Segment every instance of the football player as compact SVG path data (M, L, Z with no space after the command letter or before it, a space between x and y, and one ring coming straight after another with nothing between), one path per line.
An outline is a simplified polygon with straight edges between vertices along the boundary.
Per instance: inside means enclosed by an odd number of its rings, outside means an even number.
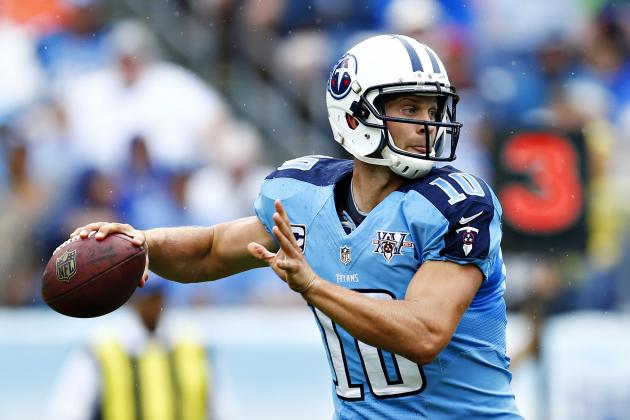
M266 264L309 304L321 332L323 345L330 363L336 419L479 418L520 418L512 390L506 347L505 271L501 254L501 208L494 193L483 180L449 166L434 164L454 160L461 127L455 116L458 97L437 54L427 46L411 38L398 35L381 35L365 40L348 51L334 66L327 84L327 106L334 139L354 157L349 161L320 156L309 156L287 161L265 179L255 206L256 216L205 228L181 227L140 231L124 224L96 223L79 228L72 234L84 236L96 229L98 238L120 231L148 250L150 269L164 277L183 282L213 280Z

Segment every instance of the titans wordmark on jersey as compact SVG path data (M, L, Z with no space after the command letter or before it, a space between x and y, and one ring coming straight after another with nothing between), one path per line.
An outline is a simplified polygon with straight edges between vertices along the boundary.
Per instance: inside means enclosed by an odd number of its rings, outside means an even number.
M510 384L511 377L505 352L505 306L503 298L505 274L499 245L501 209L493 192L482 180L451 167L435 168L425 178L407 183L378 204L358 227L348 234L344 231L335 208L334 184L352 173L352 161L334 159L322 156L308 156L286 162L265 179L255 206L257 216L269 231L273 225L274 200L281 199L306 258L316 272L324 279L377 299L403 299L411 278L424 261L437 260L476 265L484 275L484 281L462 319L450 343L430 364L421 366L401 356L387 352L358 341L316 308L311 308L321 332L331 369L337 419L478 418L493 416L504 418L519 418Z

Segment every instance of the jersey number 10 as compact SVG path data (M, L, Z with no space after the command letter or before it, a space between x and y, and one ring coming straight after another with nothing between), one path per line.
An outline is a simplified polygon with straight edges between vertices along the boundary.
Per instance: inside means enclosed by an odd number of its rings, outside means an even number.
M380 399L399 397L419 393L425 388L425 378L421 366L399 355L393 355L393 363L397 378L390 378L386 368L383 350L370 346L355 339L355 346L358 352L371 394ZM338 397L345 400L364 400L364 384L353 382L349 372L346 352L353 350L345 349L335 323L327 316L316 308L312 308L322 331L324 341L327 346L332 368ZM387 291L364 291L356 290L366 294L373 298L391 300L395 298Z

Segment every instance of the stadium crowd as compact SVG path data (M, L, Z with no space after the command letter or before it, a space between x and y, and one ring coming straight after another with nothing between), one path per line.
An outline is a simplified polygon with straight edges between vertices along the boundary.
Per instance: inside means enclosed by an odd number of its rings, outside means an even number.
M584 136L587 153L587 240L584 252L555 252L541 242L537 251L506 252L509 309L541 321L547 315L578 309L621 310L630 306L630 229L630 165L630 3L626 1L592 0L527 1L495 0L457 2L450 0L310 0L188 0L153 2L150 10L142 8L148 2L89 0L7 0L0 3L0 242L0 305L11 307L40 305L39 276L52 251L76 227L94 220L125 221L139 228L191 224L211 224L251 214L258 186L268 171L289 158L323 149L310 143L329 136L324 106L324 83L335 58L357 40L373 33L403 33L429 43L441 56L462 99L459 117L464 126L455 166L496 182L492 141L506 129L534 124ZM168 297L170 305L294 302L296 298L267 270L258 270L212 285L170 287ZM325 140L330 154L341 153Z

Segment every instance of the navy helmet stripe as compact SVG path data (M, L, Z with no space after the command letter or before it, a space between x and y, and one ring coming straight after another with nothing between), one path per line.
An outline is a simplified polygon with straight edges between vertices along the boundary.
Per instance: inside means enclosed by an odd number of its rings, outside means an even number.
M437 58L431 49L425 46L424 46L430 58L432 64L433 72L439 74L441 73L441 71Z
M408 41L402 37L397 35L393 35L393 37L400 41L405 48L409 56L411 63L412 67L412 71L416 72L417 71L424 71L420 58L416 51Z

